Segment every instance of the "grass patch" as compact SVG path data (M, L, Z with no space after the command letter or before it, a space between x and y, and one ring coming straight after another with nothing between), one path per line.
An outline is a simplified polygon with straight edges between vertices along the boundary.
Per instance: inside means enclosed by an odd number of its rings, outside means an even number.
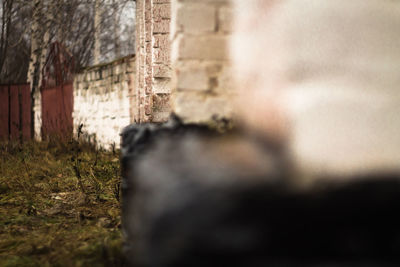
M121 266L120 195L119 154L96 149L89 144L83 144L75 141L65 142L50 141L48 142L31 142L21 145L17 143L0 143L0 266Z

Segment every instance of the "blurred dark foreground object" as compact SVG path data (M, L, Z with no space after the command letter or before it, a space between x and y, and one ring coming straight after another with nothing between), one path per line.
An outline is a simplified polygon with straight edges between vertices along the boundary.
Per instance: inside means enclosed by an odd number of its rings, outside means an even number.
M262 142L256 139L233 133L222 135L200 126L183 125L175 122L164 125L129 126L123 133L122 165L123 169L123 211L124 249L128 266L166 267L171 266L308 266L399 266L400 260L400 220L396 214L400 209L400 181L395 174L377 174L361 177L340 178L341 182L331 182L335 179L321 179L312 186L302 187L294 185L297 178L279 146Z

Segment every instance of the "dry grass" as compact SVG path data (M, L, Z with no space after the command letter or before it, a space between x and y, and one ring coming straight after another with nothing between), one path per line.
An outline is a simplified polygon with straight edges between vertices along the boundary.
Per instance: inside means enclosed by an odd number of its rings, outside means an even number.
M120 200L119 187L120 182L118 154L97 150L89 145L76 142L46 142L40 143L33 142L22 145L14 143L0 143L0 266L121 266Z

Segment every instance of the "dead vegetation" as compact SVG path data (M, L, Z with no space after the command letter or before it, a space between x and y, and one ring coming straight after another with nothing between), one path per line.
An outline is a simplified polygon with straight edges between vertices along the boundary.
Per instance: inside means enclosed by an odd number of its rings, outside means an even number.
M92 145L79 143L75 141L65 142L50 141L40 143L32 142L22 145L14 143L0 143L0 266L121 266L120 200L119 154L96 149Z

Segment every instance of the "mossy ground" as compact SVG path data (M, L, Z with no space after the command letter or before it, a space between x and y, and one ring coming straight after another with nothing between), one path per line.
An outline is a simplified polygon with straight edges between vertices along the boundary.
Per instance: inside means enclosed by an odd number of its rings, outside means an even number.
M118 152L108 152L96 149L91 145L79 143L75 141L65 142L30 142L22 145L17 143L0 143L0 266L120 266L122 261L121 252L120 211L120 181Z

